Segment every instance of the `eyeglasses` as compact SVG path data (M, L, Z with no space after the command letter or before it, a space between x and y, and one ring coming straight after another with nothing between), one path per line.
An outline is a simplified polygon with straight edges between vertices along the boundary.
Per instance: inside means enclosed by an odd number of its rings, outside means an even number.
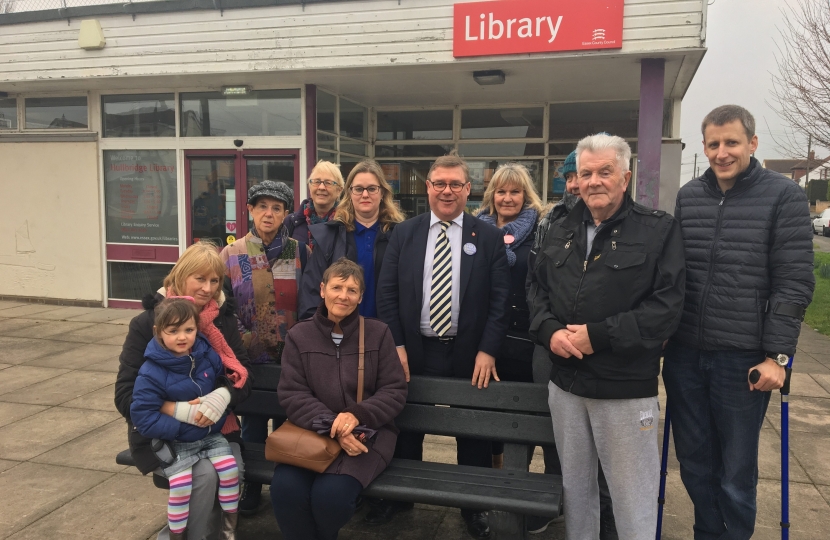
M361 186L351 186L350 188L351 192L357 195L362 195L366 190L370 194L374 195L380 191L380 186L374 185L365 187Z
M315 179L311 179L307 182L312 186L317 187L321 185L325 185L328 189L329 188L339 185L336 181L330 180Z
M436 182L430 180L426 180L433 188L435 190L439 192L443 192L448 186L453 193L458 193L466 186L468 182L461 183L457 182L448 183L440 181Z

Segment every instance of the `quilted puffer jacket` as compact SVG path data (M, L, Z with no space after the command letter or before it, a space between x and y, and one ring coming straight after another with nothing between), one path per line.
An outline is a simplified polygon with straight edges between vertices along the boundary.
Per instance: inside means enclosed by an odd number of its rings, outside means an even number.
M130 414L132 421L143 437L190 442L200 440L209 434L220 432L226 418L225 413L214 425L204 428L180 422L174 418L159 411L165 401L188 401L206 395L215 389L217 377L223 374L224 370L220 357L210 346L206 338L199 333L190 355L176 357L155 339L150 340L145 353L146 360L140 369L134 386Z
M800 330L801 312L811 302L814 286L812 237L808 203L804 192L797 184L780 174L762 167L754 157L733 188L723 194L712 170L682 187L677 196L675 217L681 224L686 260L686 293L680 325L673 339L690 346L705 350L753 350L792 355L795 350Z

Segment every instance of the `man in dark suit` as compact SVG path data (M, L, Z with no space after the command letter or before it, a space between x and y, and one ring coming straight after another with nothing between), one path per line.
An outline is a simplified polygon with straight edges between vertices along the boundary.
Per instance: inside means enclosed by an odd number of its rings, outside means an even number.
M388 324L396 343L399 356L408 381L409 374L469 378L479 389L487 387L491 378L499 381L495 366L495 358L507 330L507 303L510 281L503 234L500 230L464 213L471 187L467 163L458 156L448 155L437 159L430 170L426 181L430 212L398 224L390 238L384 259L377 292L378 317ZM485 467L493 466L489 441L457 438L458 464ZM398 439L395 457L421 460L424 434L403 432ZM370 523L386 523L398 511L411 508L411 504L382 502L374 504L366 519ZM475 538L488 538L489 526L484 513L461 509L469 533Z

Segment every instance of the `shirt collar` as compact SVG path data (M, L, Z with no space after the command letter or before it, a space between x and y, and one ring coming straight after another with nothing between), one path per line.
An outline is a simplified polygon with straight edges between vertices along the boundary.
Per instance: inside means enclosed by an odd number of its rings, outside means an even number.
M355 220L354 225L355 223L355 233L358 234L362 233L368 230L377 231L379 222L380 221L376 221L371 227L367 227Z
M463 229L463 224L464 212L462 212L455 218L451 222L456 224ZM430 228L441 221L440 217L439 219L431 210L430 215L431 215L430 220Z

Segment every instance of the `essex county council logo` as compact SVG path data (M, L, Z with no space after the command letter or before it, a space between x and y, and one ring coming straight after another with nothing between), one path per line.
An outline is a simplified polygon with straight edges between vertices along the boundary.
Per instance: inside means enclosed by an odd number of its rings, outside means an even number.
M592 41L604 41L605 39L605 29L597 28L599 29L594 29L592 33Z

